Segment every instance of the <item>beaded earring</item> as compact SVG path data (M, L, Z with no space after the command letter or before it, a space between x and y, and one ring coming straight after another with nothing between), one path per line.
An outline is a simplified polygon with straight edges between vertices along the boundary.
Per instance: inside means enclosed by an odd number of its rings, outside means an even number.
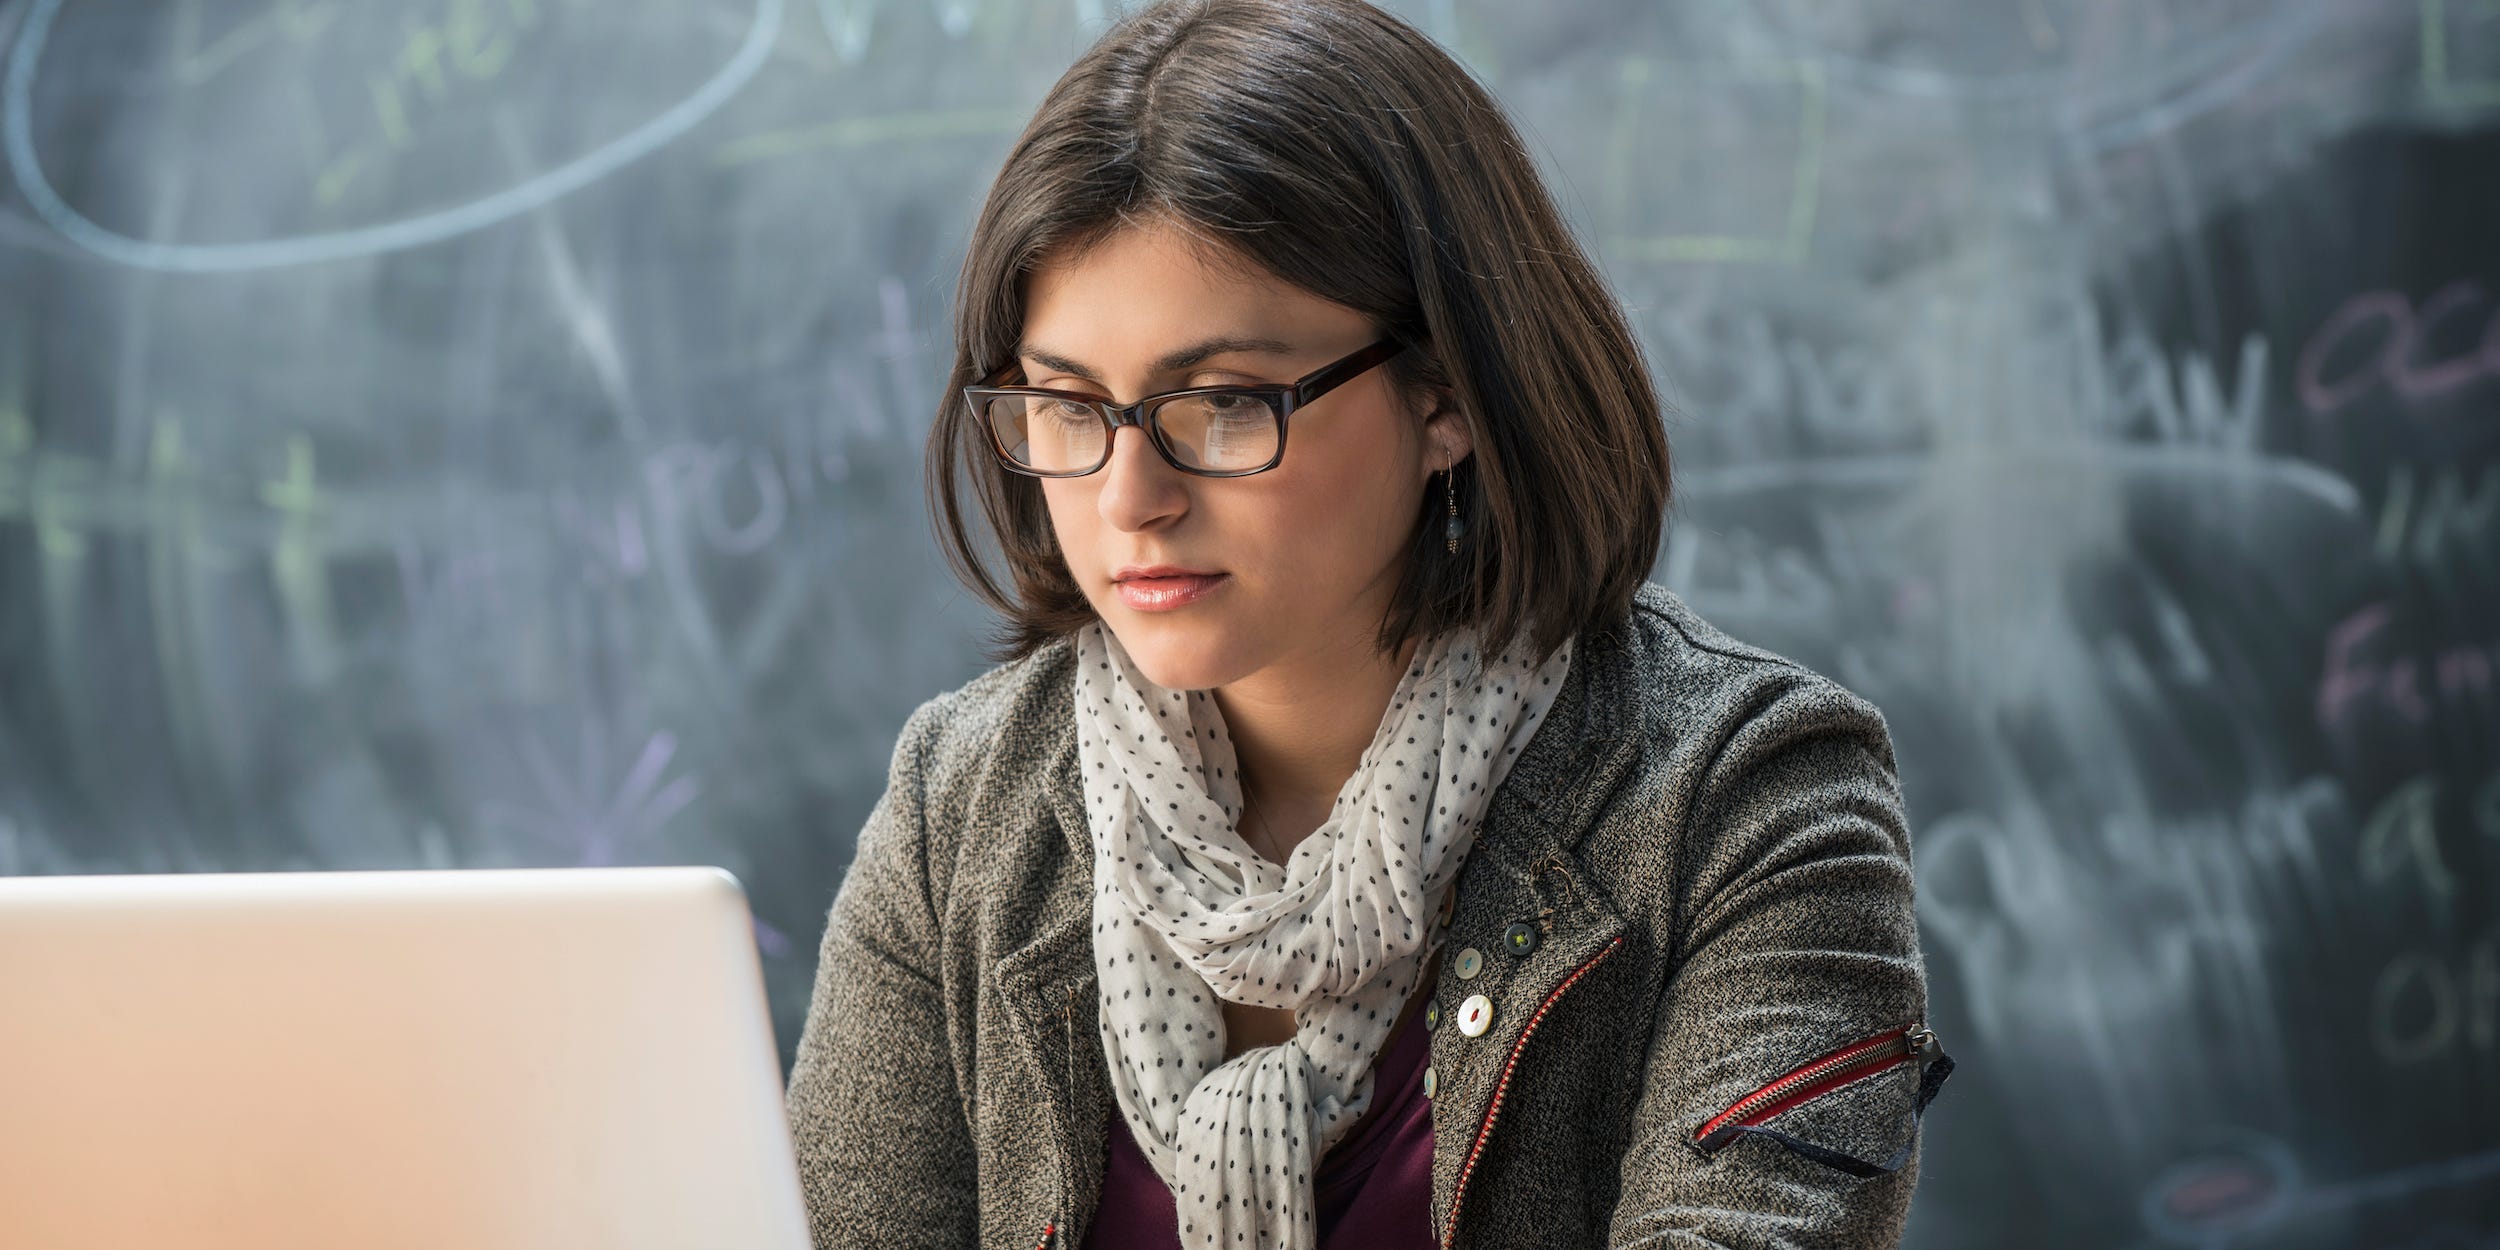
M1454 554L1458 548L1458 541L1465 531L1465 523L1459 516L1455 504L1454 481L1455 461L1444 473L1448 502L1448 514L1445 527L1446 551Z

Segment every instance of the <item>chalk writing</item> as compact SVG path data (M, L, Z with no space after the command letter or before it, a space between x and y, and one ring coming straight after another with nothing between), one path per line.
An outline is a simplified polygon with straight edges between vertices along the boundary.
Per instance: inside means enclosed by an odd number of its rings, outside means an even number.
M233 26L203 44L201 29L204 5L197 0L183 0L173 6L173 33L171 41L172 82L184 88L195 88L218 79L246 55L279 40L296 44L310 44L341 14L338 0L283 0Z
M594 720L585 725L576 765L570 770L557 763L545 738L535 733L523 735L518 750L537 792L526 802L494 800L479 805L476 818L481 829L493 834L515 835L541 847L571 854L580 866L604 866L620 862L620 851L646 855L667 821L701 795L701 782L687 774L662 781L678 748L674 734L656 731L643 742L621 777L610 778L605 726Z
M2436 819L2437 777L2424 774L2396 788L2375 807L2364 826L2357 849L2364 880L2376 883L2407 874L2418 878L2433 904L2443 912L2457 891L2457 880L2439 849Z
M2376 529L2375 551L2381 562L2394 567L2408 567L2440 576L2457 585L2468 585L2475 576L2500 568L2500 557L2492 549L2500 543L2500 465L2485 466L2478 475L2447 467L2429 470L2427 487L2417 487L2417 469L2406 463L2391 469Z
M433 22L417 20L402 11L402 41L363 80L378 134L372 140L355 143L332 156L316 178L316 204L334 206L360 174L385 162L391 153L413 149L424 118L418 111L452 104L466 86L481 86L496 80L512 60L520 39L538 29L546 19L539 0L452 0ZM586 0L544 0L579 8Z
M64 200L42 167L35 148L34 88L51 28L65 0L32 0L0 78L0 139L10 173L39 218L74 244L108 260L139 268L198 273L248 270L368 255L432 243L499 222L572 193L665 146L720 108L761 68L781 28L786 0L756 0L752 21L734 55L693 94L617 138L525 181L470 202L373 226L247 243L187 244L143 240L99 225ZM393 119L407 123L400 72L423 84L441 72L442 58L459 56L452 39L428 27L402 53L403 71L394 71L387 100L378 95L374 105L388 135ZM473 66L495 62L483 7L470 6L475 17L466 25ZM358 170L334 165L316 180L317 192L338 195Z
M1722 305L1702 297L1663 293L1659 300L1631 305L1638 329L1668 377L1706 399L1707 420L1677 431L1679 452L1698 444L1718 453L1705 459L1747 461L1820 453L1862 455L1933 448L1968 436L1943 402L1933 398L1919 359L1871 338L1810 325L1780 325L1760 308ZM1989 414L1988 441L1993 447L2012 442L2128 441L2210 449L2236 458L2261 459L2314 476L2320 468L2267 452L2272 347L2260 333L2246 333L2222 360L2197 349L2166 350L2134 322L2112 336L2097 305L2080 292L2063 292L2043 300L2036 332L1990 339L2007 373L2031 380L2037 402Z
M2451 1059L2466 1051L2481 1065L2500 1061L2500 932L2485 932L2460 953L2423 949L2408 950L2389 961L2372 980L2368 1015L2372 1050L2381 1061L2401 1066Z
M296 432L285 443L286 467L281 477L264 485L261 499L284 517L272 555L274 577L290 625L286 634L298 679L310 686L326 685L339 663L338 631L327 574L328 565L324 537L327 507L317 482L313 447L309 437Z
M2140 1092L2159 1081L2165 1054L2228 1054L2232 1079L2267 1104L2296 1096L2286 1061L2278 958L2262 908L2288 891L2316 897L2331 891L2329 846L2350 821L2339 782L2316 775L2289 787L2251 790L2230 810L2167 816L2127 807L2124 814L2053 825L2045 805L2025 795L2009 799L2006 812L1954 811L1931 817L1917 834L1921 929L1956 969L1976 1048L1987 1052L2007 1081L2051 1083L2075 1096L2061 1104L2090 1119L2088 1138L2121 1152L2171 1138L2173 1110ZM1962 767L1988 773L2004 767L1980 749ZM2115 862L2147 866L2124 876L2091 871L2089 865ZM2019 790L2019 777L1991 776L1984 787ZM2116 930L2107 919L2121 913L2139 922ZM2111 967L2127 969L2122 983L2107 979Z
M414 625L422 627L443 608L469 600L475 589L495 584L500 574L518 562L511 552L499 549L468 550L437 554L428 552L413 534L402 532L392 539L392 560L402 598Z
M2305 409L2316 416L2330 416L2350 406L2384 382L2403 400L2419 402L2448 395L2500 371L2500 313L2479 282L2466 278L2439 288L2416 308L2404 294L2387 290L2367 291L2344 302L2306 341L2295 368L2297 393ZM2461 344L2435 359L2427 358L2436 338L2458 339ZM2451 322L2476 331L2466 338L2441 333Z
M658 513L668 519L692 515L706 544L729 555L750 555L761 550L777 536L790 515L784 479L769 453L760 448L740 448L734 441L712 446L673 443L646 460L645 473ZM743 484L752 496L740 517L731 499Z
M2101 420L2104 428L2119 432L2135 432L2159 442L2215 447L2245 453L2256 452L2265 408L2268 344L2253 332L2241 338L2236 366L2236 387L2227 394L2216 374L2214 363L2200 351L2186 349L2175 364L2139 327L2132 327L2120 338L2111 363L2112 401Z
M2323 664L2314 704L2317 722L2331 731L2363 710L2390 712L2417 727L2432 720L2436 704L2491 699L2495 693L2495 676L2500 674L2500 638L2456 642L2430 651L2426 657L2403 653L2391 604L2376 601L2354 611L2328 630Z

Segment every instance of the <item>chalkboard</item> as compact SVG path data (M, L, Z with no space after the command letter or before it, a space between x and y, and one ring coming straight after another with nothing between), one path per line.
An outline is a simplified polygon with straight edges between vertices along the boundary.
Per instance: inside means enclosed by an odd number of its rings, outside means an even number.
M1654 576L1722 627L1830 673L1887 711L1910 808L1936 1025L1961 1067L1928 1117L1917 1247L2500 1247L2500 159L2500 4L2490 0L1416 0L1396 7L1455 51L1508 102L1634 319L1667 395L1682 493ZM713 862L748 884L785 1061L798 1033L822 923L907 712L980 671L985 620L940 560L919 484L962 244L989 177L1041 92L1120 8L1104 0L0 0L0 874Z

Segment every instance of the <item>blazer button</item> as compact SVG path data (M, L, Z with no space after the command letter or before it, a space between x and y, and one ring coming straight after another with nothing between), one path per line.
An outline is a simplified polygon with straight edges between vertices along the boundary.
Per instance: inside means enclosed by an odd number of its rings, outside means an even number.
M1434 1098L1437 1087L1437 1072L1433 1067L1427 1066L1423 1078L1423 1094L1427 1099Z
M1454 962L1454 973L1460 980L1472 980L1481 972L1483 965L1483 956L1481 950L1471 947L1461 949Z
M1469 996L1459 1007L1458 1025L1463 1034L1470 1037L1480 1036L1488 1030L1493 1016L1493 1006L1489 998L1481 994Z
M1506 928L1504 936L1506 950L1515 957L1523 957L1533 952L1539 942L1540 934L1535 926L1526 922L1515 922Z
M1429 1032L1435 1030L1442 1015L1441 1006L1437 998L1428 1001L1424 1016L1425 1029Z

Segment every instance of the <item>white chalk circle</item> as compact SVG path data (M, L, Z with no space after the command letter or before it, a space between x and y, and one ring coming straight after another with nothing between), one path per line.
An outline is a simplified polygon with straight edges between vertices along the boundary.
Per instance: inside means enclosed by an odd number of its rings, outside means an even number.
M52 23L67 0L33 0L0 85L0 135L10 172L40 218L77 246L112 261L144 269L196 273L240 271L363 256L435 242L508 219L567 195L662 147L716 111L759 70L779 33L786 0L758 0L751 25L735 55L691 96L626 134L528 181L465 204L374 226L284 239L228 244L176 244L139 240L98 226L61 199L40 169L33 141L32 88Z

